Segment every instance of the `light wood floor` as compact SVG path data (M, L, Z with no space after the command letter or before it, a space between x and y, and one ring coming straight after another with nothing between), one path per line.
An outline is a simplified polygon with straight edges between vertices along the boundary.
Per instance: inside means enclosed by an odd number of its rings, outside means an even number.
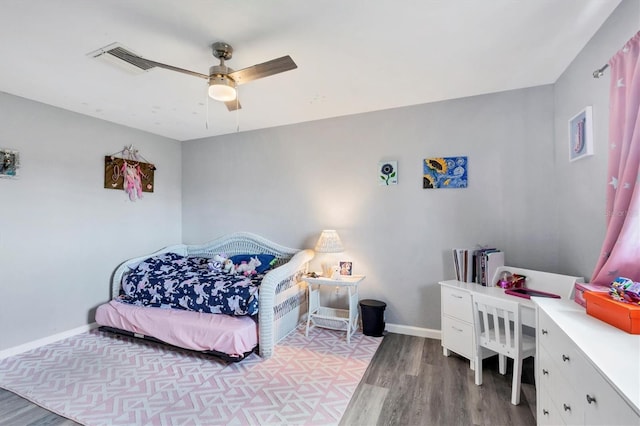
M511 380L511 364L505 377L497 373L497 359L485 359L482 386L475 386L473 371L469 369L469 361L458 356L444 357L439 340L430 339L394 334L387 334L360 383L341 421L340 425L504 425L535 425L535 392L533 384L533 359L525 360L521 401L519 407L510 404ZM0 389L0 426L68 426L78 424L50 412L8 391Z

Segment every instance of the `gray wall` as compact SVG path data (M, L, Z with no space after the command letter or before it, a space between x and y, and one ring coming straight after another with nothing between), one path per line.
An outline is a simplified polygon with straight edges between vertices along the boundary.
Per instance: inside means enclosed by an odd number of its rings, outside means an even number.
M291 247L313 247L321 229L336 228L348 250L337 258L354 261L354 273L367 275L359 296L387 301L386 322L432 329L440 329L439 280L454 277L449 249L487 243L506 249L509 264L556 271L556 232L553 207L554 187L540 182L540 177L553 181L553 88L548 86L344 117L193 141L183 143L183 238L185 243L199 243L230 231L250 230ZM422 190L422 162L425 157L468 155L470 188L463 189ZM388 187L378 186L377 163L384 160L398 160L399 185Z
M592 78L592 72L608 62L611 57L634 35L640 30L640 0L624 0L555 84L555 150L557 179L554 183L557 193L557 213L559 224L559 263L567 273L590 279L597 260L605 232L606 217L605 212L605 194L607 182L609 93L610 74L607 70L601 79ZM568 120L589 104L593 107L594 135L594 155L569 164L568 129Z
M598 255L605 228L604 211L607 161L608 75L597 81L590 74L602 65L640 28L640 0L624 0L554 85L339 118L188 142L183 145L183 235L186 242L199 242L233 230L252 230L293 247L312 247L321 228L338 228L348 251L338 257L354 261L354 272L368 275L361 288L361 298L376 298L388 302L387 322L439 330L439 280L453 277L448 250L452 247L472 246L478 243L495 245L506 251L507 264L527 268L590 277ZM469 155L470 188L462 190L421 190L421 160L427 156ZM589 104L594 110L595 155L575 162L568 162L567 120ZM387 188L376 186L376 162L384 160L399 160L399 186Z
M0 312L0 350L16 346L85 325L93 320L93 308L110 299L110 278L116 266L124 260L181 241L181 148L178 142L6 94L0 93L0 147L18 150L21 156L20 178L16 180L0 179L0 287L3 291ZM104 156L118 151L132 143L144 157L159 166L155 177L155 194L144 194L144 199L132 203L126 199L124 192L104 189Z

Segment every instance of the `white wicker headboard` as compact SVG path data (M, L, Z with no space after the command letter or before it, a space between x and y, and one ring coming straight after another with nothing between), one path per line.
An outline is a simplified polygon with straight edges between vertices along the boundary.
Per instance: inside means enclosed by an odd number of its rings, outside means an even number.
M278 260L275 266L279 266L289 261L300 250L283 246L268 240L258 235L247 232L238 232L223 236L217 239L201 245L190 245L180 244L167 247L150 254L130 259L122 263L115 271L112 280L112 299L118 296L123 275L136 267L139 263L148 258L159 254L172 252L183 256L212 257L216 254L224 253L230 256L241 254L253 254L262 253L274 255Z

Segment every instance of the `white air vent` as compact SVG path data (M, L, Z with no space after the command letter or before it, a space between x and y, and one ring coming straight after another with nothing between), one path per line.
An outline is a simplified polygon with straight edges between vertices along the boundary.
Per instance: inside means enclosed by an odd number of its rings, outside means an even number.
M136 53L118 43L113 43L109 45L92 52L87 55L88 56L105 61L131 73L140 74L156 67L149 64ZM141 58L137 60L126 55L130 55Z

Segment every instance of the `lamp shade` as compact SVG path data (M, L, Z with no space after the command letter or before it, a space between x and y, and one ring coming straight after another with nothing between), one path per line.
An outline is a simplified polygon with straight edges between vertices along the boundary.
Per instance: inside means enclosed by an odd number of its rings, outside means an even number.
M338 234L335 230L323 230L321 234L315 247L315 251L319 253L336 253L343 252L344 248L342 243Z

